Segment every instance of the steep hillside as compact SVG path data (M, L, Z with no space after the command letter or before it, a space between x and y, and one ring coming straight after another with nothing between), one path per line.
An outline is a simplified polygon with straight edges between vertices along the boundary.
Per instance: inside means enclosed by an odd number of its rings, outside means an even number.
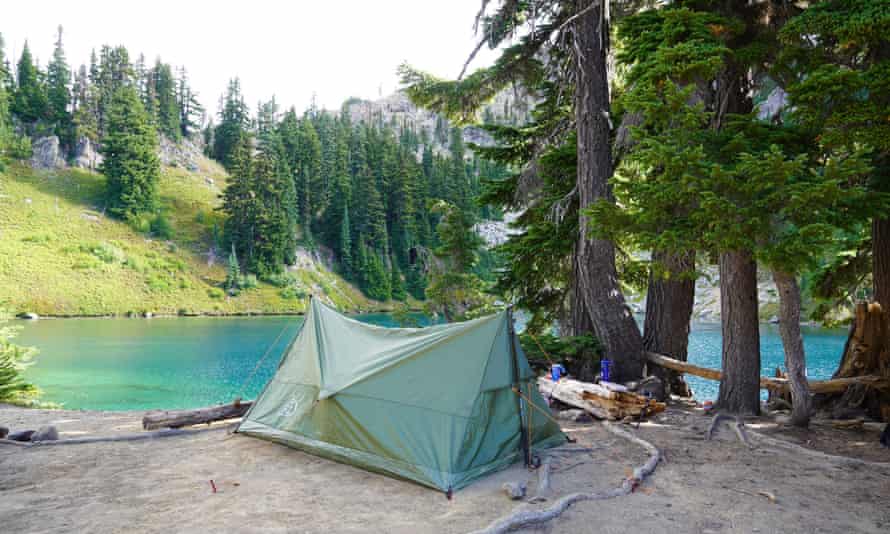
M319 295L341 308L355 311L381 307L366 299L361 293L306 254L300 255L300 262L284 276L279 287L260 282L255 288L243 290L238 296L228 296L220 287L226 276L225 257L219 258L212 245L214 223L219 223L218 196L226 182L226 173L215 163L197 155L188 166L164 167L159 188L161 207L172 224L172 236L166 240L157 239L103 213L102 202L105 178L98 174L76 169L37 171L21 163L12 163L0 177L0 305L18 312L33 312L43 315L106 315L150 312L156 314L210 314L303 312L310 292Z

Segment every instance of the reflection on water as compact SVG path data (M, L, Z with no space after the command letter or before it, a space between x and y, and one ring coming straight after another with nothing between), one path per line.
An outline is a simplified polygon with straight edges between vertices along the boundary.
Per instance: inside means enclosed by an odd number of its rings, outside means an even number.
M41 320L25 323L19 340L22 344L36 346L41 350L37 363L26 371L26 377L44 391L44 400L62 403L68 408L114 410L161 408L189 408L231 401L234 397L253 398L272 375L283 351L302 323L302 317L260 317L218 318L194 318ZM846 337L845 332L834 330L804 329L810 378L828 378L836 368ZM690 361L702 366L720 367L720 325L695 324L690 339ZM763 374L772 374L776 366L784 367L781 342L776 327L771 325L761 328ZM718 383L692 377L690 381L698 397L703 399L716 397ZM397 326L392 317L385 314L360 315L360 320L384 326ZM269 353L242 392L242 385L267 349ZM423 324L429 324L424 317L416 317Z

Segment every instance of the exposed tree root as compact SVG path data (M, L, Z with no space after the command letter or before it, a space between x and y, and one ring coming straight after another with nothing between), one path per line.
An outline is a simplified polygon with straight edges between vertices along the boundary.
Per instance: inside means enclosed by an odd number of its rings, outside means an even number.
M817 459L835 464L846 466L867 467L876 467L890 469L890 463L870 461L838 455L834 455L807 448L788 441L772 437L752 430L751 433L759 442L786 450L795 454L808 456Z
M718 413L713 418L706 432L705 439L710 441L720 422L725 421L729 421L731 426L736 434L740 441L748 447L753 449L754 445L748 439L744 424L738 417L731 415Z
M549 521L559 516L574 503L582 501L597 500L604 500L630 494L641 482L655 470L660 458L660 452L654 445L604 420L603 425L607 430L644 448L649 455L649 459L642 465L634 469L633 474L624 480L621 486L607 491L594 493L575 493L564 496L558 500L550 507L539 510L530 510L525 507L518 508L508 516L496 520L484 529L477 531L473 534L500 534L528 526L541 524Z

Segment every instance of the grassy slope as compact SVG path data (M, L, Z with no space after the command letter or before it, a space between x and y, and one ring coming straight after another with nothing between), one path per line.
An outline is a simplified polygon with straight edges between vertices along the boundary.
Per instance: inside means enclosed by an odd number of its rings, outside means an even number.
M101 214L105 177L81 170L35 171L17 162L0 174L0 304L17 312L35 312L42 315L102 315L149 311L161 314L192 313L304 312L307 300L283 297L281 289L264 283L235 297L226 297L219 288L225 277L225 258L208 258L212 224L220 215L214 211L227 174L213 161L203 160L197 173L177 168L164 168L159 189L161 205L174 225L174 238L169 241L160 241L134 231L126 224ZM340 308L350 310L380 308L336 275L318 266L295 272L303 287L322 293Z

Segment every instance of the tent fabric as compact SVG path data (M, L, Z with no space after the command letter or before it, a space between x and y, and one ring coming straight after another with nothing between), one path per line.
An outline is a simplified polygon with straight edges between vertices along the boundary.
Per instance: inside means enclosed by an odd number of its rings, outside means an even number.
M276 372L241 423L238 431L359 467L413 481L443 491L456 490L482 476L521 459L522 426L533 449L563 444L566 439L556 423L545 415L550 410L534 385L535 377L509 324L510 315L507 311L470 321L424 328L386 328L362 323L344 316L313 299L303 327L287 349ZM513 391L514 363L523 395L535 404L534 408Z

